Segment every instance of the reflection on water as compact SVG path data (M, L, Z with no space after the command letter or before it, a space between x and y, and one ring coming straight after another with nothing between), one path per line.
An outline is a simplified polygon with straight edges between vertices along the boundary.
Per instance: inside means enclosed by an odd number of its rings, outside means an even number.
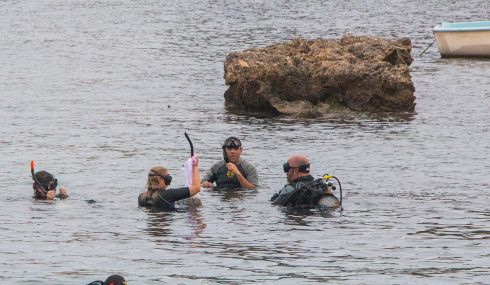
M169 234L169 222L167 216L172 215L172 212L155 211L147 209L148 219L148 225L146 229L147 233L151 236L157 237L168 236ZM171 218L170 221L171 223Z
M195 209L189 209L189 213L187 221L189 221L187 223L192 229L192 233L189 237L185 238L190 241L194 240L201 235L202 232L206 229L206 225L202 216L197 209L193 208Z
M379 5L379 1L227 1L226 5L215 1L9 1L0 2L0 16L2 40L0 56L0 156L0 216L1 280L8 284L85 284L113 272L126 276L129 284L372 284L488 284L489 198L486 194L489 184L490 60L441 59L435 47L413 61L410 72L416 89L416 112L399 114L340 112L316 120L229 113L224 106L223 63L228 52L261 47L300 36L307 38L337 38L345 34L367 34L393 38L410 37L415 56L433 41L432 26L443 21L487 19L487 0L416 2L396 0ZM243 156L257 167L260 187L255 191L229 192L201 191L202 207L163 213L151 212L137 206L137 197L144 187L148 169L153 165L168 165L177 186L183 185L182 165L189 155L184 130L191 135L202 173L222 156L220 143L231 134L240 137L244 145ZM312 161L311 172L316 177L328 173L342 180L344 211L291 210L270 206L269 198L287 182L281 166L291 154L305 153ZM62 201L33 201L29 164L30 159L49 170L69 189L70 197Z
M220 197L220 200L224 202L238 202L246 200L247 198L257 194L258 192L257 190L243 189L239 188L233 189L224 189L213 188L213 189L208 191L209 194L214 196L216 197Z
M191 241L199 237L201 233L206 229L206 225L202 216L198 208L194 207L175 211L160 211L153 209L146 209L145 212L147 212L148 216L147 222L148 226L145 230L150 236L157 237L171 237L171 226L174 221L175 215L180 215L185 217L185 226L189 228L191 232L188 236L184 236L185 239Z
M341 109L329 113L319 118L293 118L289 116L281 115L260 115L237 112L227 112L223 118L223 122L229 124L240 124L253 125L258 124L262 125L266 124L281 125L299 125L297 124L309 125L317 123L349 124L359 122L371 121L376 122L409 122L416 118L416 112L403 112L399 113L385 112L361 112L350 110L345 110Z
M277 207L284 214L286 218L285 223L288 224L294 224L307 226L311 226L312 228L316 228L316 224L308 224L308 219L311 217L336 218L337 218L342 214L343 208L332 208L310 207L299 208L287 207ZM336 222L335 220L332 222Z

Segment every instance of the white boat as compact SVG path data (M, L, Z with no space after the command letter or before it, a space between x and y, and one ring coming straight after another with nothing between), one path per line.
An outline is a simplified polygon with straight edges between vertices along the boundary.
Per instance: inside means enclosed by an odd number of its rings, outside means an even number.
M473 22L444 22L441 24L434 27L433 31L437 42L438 48L442 57L490 57L490 21L477 21Z

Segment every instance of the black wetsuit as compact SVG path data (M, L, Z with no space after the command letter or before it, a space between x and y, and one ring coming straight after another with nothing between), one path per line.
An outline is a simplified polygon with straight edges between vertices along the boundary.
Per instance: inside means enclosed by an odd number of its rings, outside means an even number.
M180 200L185 199L190 197L190 192L189 187L182 187L178 188L168 189L161 191L156 191L149 197L150 192L148 191L140 194L138 198L138 202L140 206L152 207L164 210L175 210L175 202Z
M290 206L318 206L321 199L323 198L321 205L322 204L328 207L336 207L340 206L337 198L333 194L329 194L325 192L327 185L320 179L315 180L313 176L308 175L299 178L292 183L286 185L277 193L271 197L271 202L273 205Z

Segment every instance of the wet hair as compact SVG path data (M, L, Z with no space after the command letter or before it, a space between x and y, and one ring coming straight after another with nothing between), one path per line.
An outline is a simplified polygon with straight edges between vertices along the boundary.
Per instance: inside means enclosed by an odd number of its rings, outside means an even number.
M228 137L224 142L222 146L224 150L225 146L227 148L238 148L242 146L242 144L240 140L236 137L232 136L233 137Z
M127 285L126 281L123 276L117 275L111 275L104 281L104 285Z
M56 189L57 185L57 180L53 175L46 171L42 170L35 173L34 175L37 180L46 191ZM35 180L33 184L33 189L36 190L36 186L37 182Z
M159 182L158 177L164 177L168 174L168 170L165 168L161 166L156 166L151 168L148 174L148 178L146 186L147 190L152 191L159 190ZM167 186L169 183L167 184L166 182Z

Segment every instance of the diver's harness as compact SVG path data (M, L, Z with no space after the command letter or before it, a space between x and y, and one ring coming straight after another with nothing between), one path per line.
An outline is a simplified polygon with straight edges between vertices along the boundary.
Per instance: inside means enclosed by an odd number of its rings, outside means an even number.
M342 190L340 181L337 177L326 174L319 178L314 180L308 183L299 182L294 186L295 188L290 193L284 194L286 197L280 198L282 195L277 193L273 196L271 200L274 204L280 204L284 206L316 206L319 200L323 197L328 196L332 196L336 198L333 193L336 189L331 180L335 180L339 186L339 204L342 205ZM274 203L279 200L278 197L281 201L278 203Z

